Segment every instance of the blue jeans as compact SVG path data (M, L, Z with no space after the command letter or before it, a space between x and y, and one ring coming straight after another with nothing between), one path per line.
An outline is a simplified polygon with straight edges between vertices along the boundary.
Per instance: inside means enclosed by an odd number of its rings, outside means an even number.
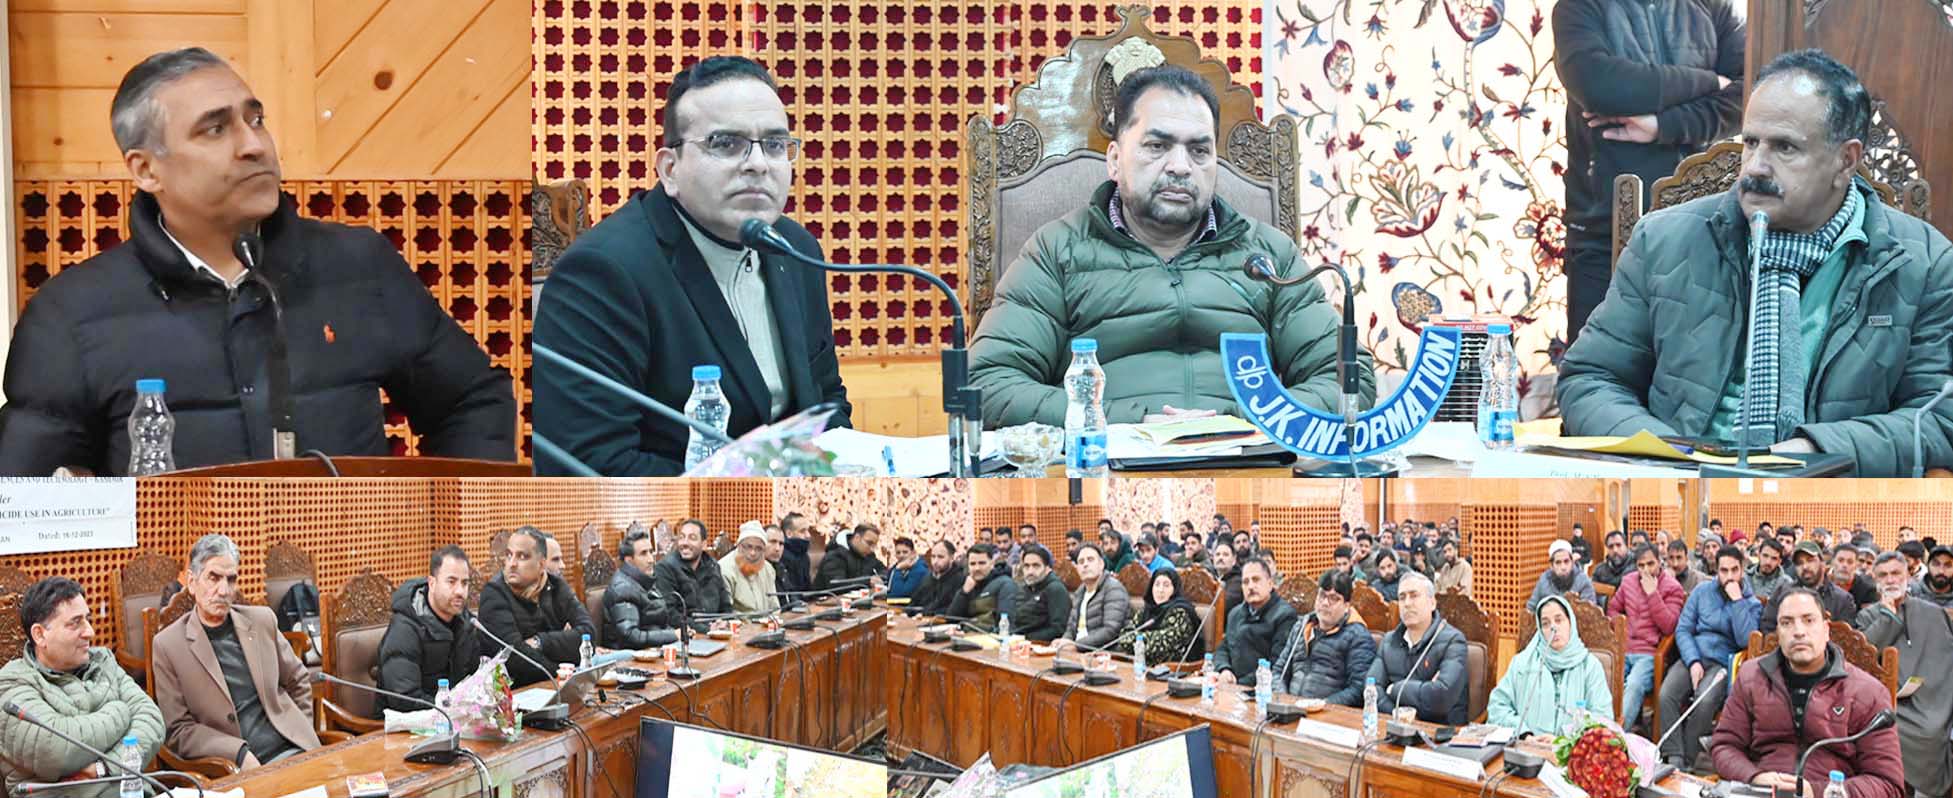
M1627 654L1625 661L1626 669L1623 691L1622 715L1625 726L1631 729L1640 715L1645 696L1653 689L1655 666L1655 659L1653 654Z

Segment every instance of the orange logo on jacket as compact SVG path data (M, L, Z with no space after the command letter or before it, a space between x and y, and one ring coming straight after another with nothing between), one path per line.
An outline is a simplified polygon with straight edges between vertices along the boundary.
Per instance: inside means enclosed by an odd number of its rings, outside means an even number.
M326 343L331 344L335 342L336 336L334 331L331 325L328 323L323 326L323 336Z

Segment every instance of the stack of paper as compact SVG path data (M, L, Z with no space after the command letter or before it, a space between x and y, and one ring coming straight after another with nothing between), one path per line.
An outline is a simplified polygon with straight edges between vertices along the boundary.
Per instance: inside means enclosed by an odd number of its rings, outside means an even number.
M927 477L947 473L949 466L949 444L947 435L904 437L873 434L846 428L834 428L824 432L814 440L817 445L836 456L836 469L865 469L874 476ZM994 434L987 431L984 435L982 457L989 458L999 454Z

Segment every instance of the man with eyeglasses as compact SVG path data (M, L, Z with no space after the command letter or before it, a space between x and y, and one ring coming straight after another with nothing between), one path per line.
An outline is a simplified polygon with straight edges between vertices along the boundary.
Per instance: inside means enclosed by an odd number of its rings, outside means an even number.
M1243 264L1260 256L1279 277L1297 277L1306 265L1289 234L1255 220L1215 196L1219 169L1219 103L1212 85L1183 66L1166 65L1113 76L1118 86L1112 116L1114 136L1105 153L1108 179L1095 190L1089 203L1038 228L1001 277L971 345L971 378L984 392L984 423L992 429L1031 422L1061 425L1068 403L1061 384L1075 341L1094 339L1106 377L1102 408L1110 423L1239 412L1223 375L1219 339L1226 332L1267 334L1273 373L1296 399L1316 408L1338 409L1342 396L1337 377L1337 316L1315 280L1283 288L1248 278ZM1360 351L1360 405L1374 402L1375 384L1368 354Z
M799 252L820 259L821 247L804 227L781 215L801 150L771 74L749 58L709 57L682 72L672 81L662 113L663 145L656 153L657 186L636 195L580 237L561 255L537 301L534 342L674 409L683 407L692 390L694 366L715 365L731 411L726 432L733 437L822 403L839 406L828 426L850 426L850 408L838 368L825 276L780 254L749 249L740 243L740 226L751 219L767 223ZM689 430L541 355L534 364L534 431L585 467L607 476L670 476L681 471ZM540 477L581 473L575 465L538 446L535 466Z

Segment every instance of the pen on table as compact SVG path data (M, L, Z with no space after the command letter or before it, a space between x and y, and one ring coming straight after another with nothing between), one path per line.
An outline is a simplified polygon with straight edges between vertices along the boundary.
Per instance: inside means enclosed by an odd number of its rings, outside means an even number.
M892 445L884 445L882 452L886 473L886 475L892 477L896 475L896 469Z

